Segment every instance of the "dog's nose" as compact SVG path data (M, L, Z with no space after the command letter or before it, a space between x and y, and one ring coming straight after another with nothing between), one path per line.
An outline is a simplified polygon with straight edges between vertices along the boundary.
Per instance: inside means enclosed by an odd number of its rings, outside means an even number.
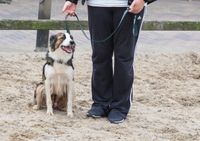
M72 39L70 42L70 45L74 45L75 43Z

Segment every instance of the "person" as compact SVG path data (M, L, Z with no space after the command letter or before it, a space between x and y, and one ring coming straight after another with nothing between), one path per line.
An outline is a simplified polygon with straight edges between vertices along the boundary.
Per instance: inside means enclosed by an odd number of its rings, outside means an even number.
M140 12L144 13L144 7L145 3L150 3L156 0L136 0L132 1L124 0L87 0L88 10L88 19L90 35L91 39L92 51L92 60L93 66L91 87L93 103L90 110L86 113L88 117L98 118L107 116L108 120L112 123L118 124L123 122L126 118L130 108L131 104L132 88L134 77L133 64L134 60L135 48L137 42L139 30L137 30L138 33L133 33L134 25L134 21L137 20L135 15L140 14ZM66 1L63 7L63 12L69 15L73 16L76 10L76 7L78 0L66 0ZM127 7L129 7L129 11L125 16L119 28L118 25ZM112 37L105 41L101 42L94 42L104 39L113 33L117 29L116 33ZM84 4L85 0L82 0L83 5ZM141 22L138 22L139 26L141 25Z

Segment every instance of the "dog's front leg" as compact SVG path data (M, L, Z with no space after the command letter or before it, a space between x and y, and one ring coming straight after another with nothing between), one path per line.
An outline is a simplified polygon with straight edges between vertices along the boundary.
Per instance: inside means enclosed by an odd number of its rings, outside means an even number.
M67 102L67 109L66 107L67 111L67 116L69 117L73 117L73 109L72 111L73 103L72 105L73 99L73 93L74 91L73 80L71 80L68 85L67 90L67 97L68 95Z
M50 82L47 78L45 81L45 90L46 98L47 112L48 115L53 115L52 103L51 96L50 86Z

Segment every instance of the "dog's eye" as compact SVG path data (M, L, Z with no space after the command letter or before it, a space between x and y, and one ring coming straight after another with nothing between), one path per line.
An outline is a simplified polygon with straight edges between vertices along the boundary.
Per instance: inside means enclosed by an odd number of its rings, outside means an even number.
M65 38L66 40L66 36L64 35L60 38L64 40Z

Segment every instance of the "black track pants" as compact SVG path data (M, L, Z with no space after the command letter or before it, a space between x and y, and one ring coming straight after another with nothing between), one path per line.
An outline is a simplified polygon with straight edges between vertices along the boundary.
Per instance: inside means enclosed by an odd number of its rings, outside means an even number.
M125 17L120 27L116 33L108 40L104 42L99 43L95 42L91 42L92 44L92 60L93 64L92 81L92 97L95 105L99 105L113 109L117 109L121 111L126 116L130 108L130 99L134 77L133 65L135 48L137 37L133 35L133 30L134 14L128 13ZM104 39L110 35L117 27L123 14L126 9L125 7L94 7L88 6L88 15L89 27L90 33L92 40L100 40Z

